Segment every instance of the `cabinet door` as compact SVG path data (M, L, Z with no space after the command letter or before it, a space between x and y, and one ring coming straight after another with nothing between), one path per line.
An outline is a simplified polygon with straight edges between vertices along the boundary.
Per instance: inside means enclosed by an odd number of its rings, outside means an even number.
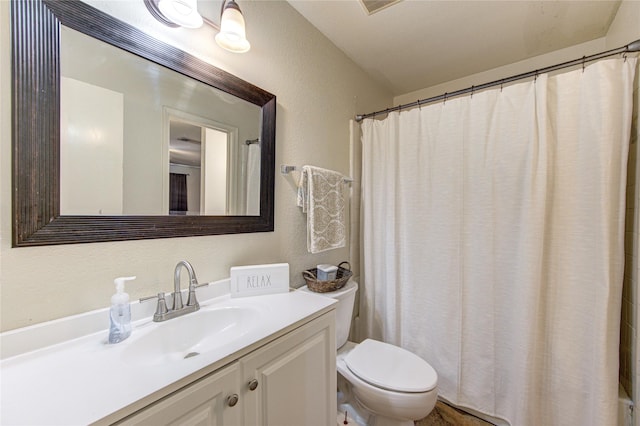
M238 394L240 373L238 363L235 363L197 381L140 411L127 418L119 424L126 425L147 425L151 426L166 425L210 426L219 425L230 426L241 425L242 419L242 402ZM232 400L236 394L236 403Z
M336 372L335 321L334 310L253 352L240 359L244 381L242 393L244 397L245 425L250 426L315 426L325 426L335 424L336 418Z

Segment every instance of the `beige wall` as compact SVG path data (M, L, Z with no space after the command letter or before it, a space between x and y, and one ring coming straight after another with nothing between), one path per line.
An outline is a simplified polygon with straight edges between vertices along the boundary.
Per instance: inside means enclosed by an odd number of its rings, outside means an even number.
M276 172L275 232L267 233L22 248L11 248L11 139L9 2L0 1L0 308L1 331L108 306L113 289L112 280L116 276L137 275L138 279L128 285L128 292L134 298L171 290L173 269L177 261L187 258L194 266L201 282L227 278L230 266L257 263L290 262L292 285L302 285L301 271L321 263L338 263L349 258L349 247L314 255L306 253L305 217L296 206L294 176L283 176ZM189 30L165 28L150 18L142 1L100 2L101 7L161 38L276 95L277 99L276 164L312 164L349 174L349 121L355 114L385 108L392 102L391 94L378 86L333 45L284 1L242 1L241 6L245 16L252 48L247 54L238 55L223 51L214 44L212 29Z
M605 37L591 41L511 64L461 78L394 97L394 105L409 103L435 96L441 95L445 93L468 88L474 85L478 85L553 65L584 56L597 53L606 50L606 42Z

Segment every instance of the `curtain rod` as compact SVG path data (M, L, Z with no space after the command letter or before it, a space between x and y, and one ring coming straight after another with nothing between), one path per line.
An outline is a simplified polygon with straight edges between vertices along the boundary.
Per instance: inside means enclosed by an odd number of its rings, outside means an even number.
M355 118L356 122L361 122L363 119L399 110L418 106L458 96L515 81L531 77L536 77L540 74L549 72L581 64L601 59L623 53L640 52L640 40L637 40L624 46L592 55L576 59L555 65L497 80L476 86L472 86L467 88L420 100L410 103L400 105L383 110L366 114L358 115Z

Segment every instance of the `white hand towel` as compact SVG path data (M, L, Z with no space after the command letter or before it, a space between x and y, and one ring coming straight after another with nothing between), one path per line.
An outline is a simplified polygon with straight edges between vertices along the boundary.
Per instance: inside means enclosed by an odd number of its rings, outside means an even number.
M345 201L343 175L334 171L308 165L303 166L298 188L297 205L301 207L303 212L307 214L307 248L310 253L316 253L346 246L346 236Z

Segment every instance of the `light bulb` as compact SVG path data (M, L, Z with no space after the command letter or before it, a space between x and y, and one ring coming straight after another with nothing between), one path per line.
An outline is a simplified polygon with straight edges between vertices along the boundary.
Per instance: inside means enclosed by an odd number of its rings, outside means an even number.
M250 48L250 44L246 38L245 25L244 17L236 3L232 0L225 4L221 18L220 31L215 38L218 45L223 48L229 51L239 53L247 52Z

